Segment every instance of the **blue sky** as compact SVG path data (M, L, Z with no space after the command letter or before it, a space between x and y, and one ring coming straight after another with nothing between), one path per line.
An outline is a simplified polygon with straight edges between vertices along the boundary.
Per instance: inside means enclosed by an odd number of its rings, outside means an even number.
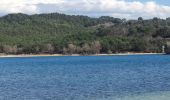
M168 0L157 0L155 1L161 4L168 5L170 5L170 1Z
M142 2L153 1L159 4L166 5L170 5L170 0L126 0L129 1L138 1Z
M141 16L142 17L146 19L156 17L165 18L170 17L170 0L1 0L0 7L0 15L2 16L6 14L13 13L19 13L34 14L45 13L58 12L67 14L80 15L85 15L93 17L105 16L109 16L123 18L131 19L135 19Z

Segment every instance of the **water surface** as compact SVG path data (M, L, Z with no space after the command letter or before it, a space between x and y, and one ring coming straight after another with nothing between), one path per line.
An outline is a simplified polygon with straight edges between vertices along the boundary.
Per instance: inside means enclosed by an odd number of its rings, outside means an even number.
M170 56L162 55L137 55L133 56L93 56L65 57L43 57L21 58L0 58L0 100L170 100Z

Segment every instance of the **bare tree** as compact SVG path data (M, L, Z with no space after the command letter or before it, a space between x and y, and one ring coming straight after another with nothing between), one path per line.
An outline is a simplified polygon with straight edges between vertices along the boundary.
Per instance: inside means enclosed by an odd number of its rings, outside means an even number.
M72 54L76 52L76 46L74 44L70 43L69 45L68 43L68 50L70 54Z
M68 52L67 48L64 47L63 50L63 54L67 54Z
M93 52L94 53L99 54L101 49L101 45L99 41L94 41L91 46L91 48Z
M88 45L90 44L85 43L82 47L83 51L83 53L88 54L90 53L91 49L92 48Z
M53 53L54 52L54 48L52 44L45 44L45 45L42 51L46 53Z
M14 46L4 45L3 48L3 52L7 54L16 54L18 50L17 47L18 46Z

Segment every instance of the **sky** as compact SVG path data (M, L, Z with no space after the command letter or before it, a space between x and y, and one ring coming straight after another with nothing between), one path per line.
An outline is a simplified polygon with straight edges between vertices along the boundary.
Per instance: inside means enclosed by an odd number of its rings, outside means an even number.
M50 13L56 12L74 15L86 15L91 17L110 16L114 17L131 19L135 19L139 17L143 17L143 18L147 19L155 17L164 18L170 17L170 0L0 0L0 16L2 16L11 13L20 13L31 14Z

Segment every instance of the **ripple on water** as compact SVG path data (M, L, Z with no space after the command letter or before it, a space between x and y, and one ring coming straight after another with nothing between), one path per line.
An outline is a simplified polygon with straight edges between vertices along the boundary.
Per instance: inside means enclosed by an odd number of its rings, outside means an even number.
M166 91L170 91L170 56L156 55L137 55L133 56L106 56L70 57L45 57L23 58L0 58L0 100L170 100L170 92L164 92Z

